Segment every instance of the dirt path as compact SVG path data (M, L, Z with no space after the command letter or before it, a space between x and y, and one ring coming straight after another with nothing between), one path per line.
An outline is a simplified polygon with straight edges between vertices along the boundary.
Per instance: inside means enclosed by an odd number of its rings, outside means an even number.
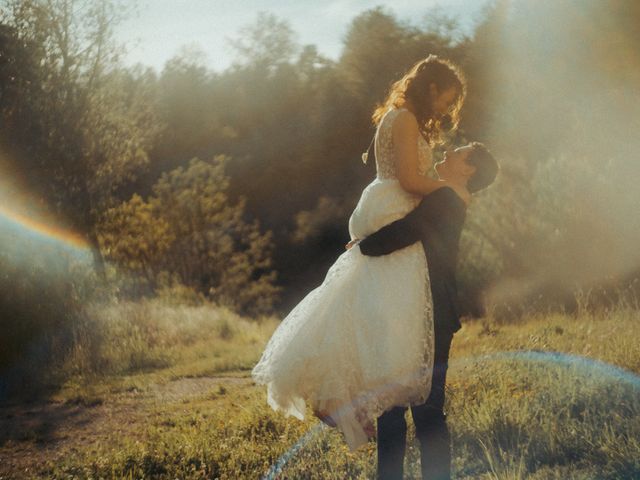
M248 374L238 372L233 375L181 378L163 383L151 384L143 390L133 389L127 391L109 394L95 400L81 401L76 400L35 402L26 404L0 406L0 480L12 478L29 478L36 467L44 465L48 461L58 462L67 452L75 450L81 445L83 449L92 448L111 441L115 436L136 436L141 430L140 425L150 420L150 405L160 402L165 403L180 402L207 392L219 385L240 384L251 384L251 379Z

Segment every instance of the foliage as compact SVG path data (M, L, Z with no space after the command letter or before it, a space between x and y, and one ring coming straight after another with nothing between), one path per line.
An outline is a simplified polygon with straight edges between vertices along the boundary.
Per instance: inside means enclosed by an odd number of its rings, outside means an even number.
M5 228L0 234L0 243L3 247L0 257L0 329L3 333L0 337L0 400L20 395L25 397L42 395L63 379L56 374L56 368L60 367L73 347L73 329L84 317L83 303L89 299L98 297L103 293L96 290L95 275L91 268L89 256L80 254L56 244L43 244L37 239L19 237L14 230Z
M240 31L240 38L228 40L229 44L233 47L241 63L260 69L270 69L282 63L288 63L296 52L297 48L294 38L294 32L289 24L285 21L278 19L275 14L264 11L260 11L254 24L243 27Z
M365 106L381 102L391 84L419 59L424 58L429 54L441 55L458 63L461 59L463 42L453 42L452 37L455 33L455 27L449 22L450 30L441 24L437 24L431 20L432 15L426 14L426 25L422 28L402 23L392 14L386 13L382 7L376 7L361 14L354 18L345 37L344 47L339 64L339 68L346 85L357 98L362 98ZM438 13L433 11L433 17L438 18Z
M244 221L244 200L231 204L227 196L228 180L223 171L228 158L216 155L210 163L193 158L186 169L180 167L162 176L153 187L153 195L145 201L136 194L128 201L106 211L102 224L101 245L105 255L131 274L142 276L153 291L160 288L162 275L174 274L182 285L191 287L216 302L250 314L259 314L272 310L278 289L274 286L275 272L271 271L271 233L261 234L258 222Z
M84 235L93 248L100 269L100 259L94 227L99 209L110 200L114 188L131 179L148 161L148 152L157 128L145 76L118 70L118 49L112 38L113 27L127 11L119 2L89 2L85 0L25 1L6 1L0 19L5 35L12 37L8 50L0 55L7 60L0 75L0 84L10 83L9 95L3 95L0 110L2 121L10 128L3 128L0 141L23 171L28 171L32 179L33 195L40 195L51 205L55 205L59 216L70 220L72 227Z
M135 193L129 201L106 211L103 218L101 237L101 248L107 258L115 260L121 268L125 271L144 276L150 281L152 280L154 266L165 256L176 237L169 224L164 218L155 216L155 212L151 204L147 203Z

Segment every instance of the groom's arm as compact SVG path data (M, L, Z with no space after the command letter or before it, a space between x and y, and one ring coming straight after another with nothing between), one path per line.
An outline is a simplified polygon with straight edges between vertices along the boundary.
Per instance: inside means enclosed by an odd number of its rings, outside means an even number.
M374 233L363 239L358 244L362 253L371 256L385 255L406 247L422 239L424 229L431 228L441 212L445 211L447 202L451 201L451 195L456 196L452 189L446 187L442 187L421 200L418 206L404 217L389 224Z

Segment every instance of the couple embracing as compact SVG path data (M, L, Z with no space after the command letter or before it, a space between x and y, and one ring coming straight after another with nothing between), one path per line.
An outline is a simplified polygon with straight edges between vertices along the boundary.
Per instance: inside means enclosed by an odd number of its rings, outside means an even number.
M482 144L475 142L455 149L448 145L442 162L434 166L431 147L440 142L445 119L455 127L466 92L464 79L457 67L450 62L432 55L416 64L393 85L386 100L373 114L376 130L374 148L377 176L365 189L349 221L350 243L328 272L322 284L307 295L276 328L252 374L255 383L267 385L267 403L274 409L304 420L307 401L318 418L341 431L352 452L372 438L377 438L378 479L402 479L406 436L405 411L410 408L420 444L422 479L450 479L450 445L444 405L445 382L450 345L454 333L460 328L455 273L460 236L471 195L493 183L498 170L496 161Z

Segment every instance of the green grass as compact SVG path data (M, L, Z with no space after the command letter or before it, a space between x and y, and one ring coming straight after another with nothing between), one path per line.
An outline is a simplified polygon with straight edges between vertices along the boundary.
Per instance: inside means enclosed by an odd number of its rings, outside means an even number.
M260 478L282 455L290 455L278 478L331 479L374 478L376 455L373 441L352 454L337 431L319 426L310 414L305 422L273 412L267 405L265 388L254 386L248 375L278 321L268 318L251 321L214 307L169 307L153 302L96 308L93 314L101 326L102 343L90 354L77 350L65 366L75 374L53 398L64 416L50 416L0 443L0 478L20 478L29 467L28 478ZM535 316L513 325L500 325L490 320L467 322L454 338L447 388L447 412L452 435L455 479L640 479L640 400L637 386L616 377L614 371L602 370L597 363L582 365L563 361L563 357L545 356L544 352L562 352L608 363L639 374L640 370L639 318L636 311L622 310L573 317L561 315ZM420 478L418 447L409 413L409 428L405 478ZM0 411L0 422L21 421L23 417L5 408ZM500 352L539 350L539 357L517 358ZM88 419L75 425L73 418Z

